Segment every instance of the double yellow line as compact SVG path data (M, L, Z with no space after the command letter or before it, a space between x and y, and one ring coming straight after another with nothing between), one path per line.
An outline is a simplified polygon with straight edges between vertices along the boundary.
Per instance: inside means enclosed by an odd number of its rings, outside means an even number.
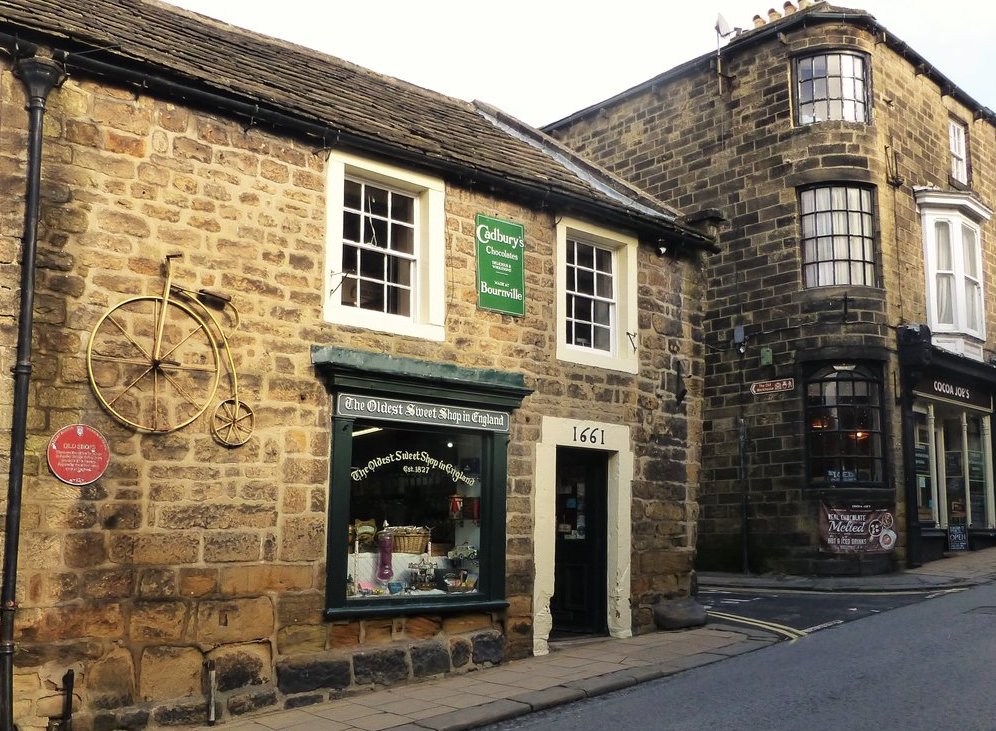
M709 610L707 614L715 618L743 624L767 630L783 636L793 641L806 636L809 633L779 624L717 611Z

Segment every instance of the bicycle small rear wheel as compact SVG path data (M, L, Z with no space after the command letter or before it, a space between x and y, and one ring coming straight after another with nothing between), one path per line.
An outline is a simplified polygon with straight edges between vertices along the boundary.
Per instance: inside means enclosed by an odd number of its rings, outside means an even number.
M203 317L186 304L170 299L166 305L161 338L157 344L159 320L165 303L161 296L138 296L119 303L102 316L92 331L87 350L87 369L92 388L103 408L118 421L137 430L158 433L170 432L188 425L202 414L214 398L220 375L220 358L216 340Z
M229 447L236 447L245 444L249 439L254 429L255 417L254 410L244 402L230 397L219 404L214 413L212 423L212 432L215 439L220 443Z

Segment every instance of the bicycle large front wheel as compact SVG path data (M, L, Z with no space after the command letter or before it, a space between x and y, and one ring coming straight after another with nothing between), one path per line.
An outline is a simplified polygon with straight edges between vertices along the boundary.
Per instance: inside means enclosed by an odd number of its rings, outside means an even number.
M121 302L106 313L94 327L87 350L88 375L95 394L102 406L119 422L142 431L164 433L184 427L201 415L214 398L220 375L220 359L216 341L204 318L186 304L172 300L166 304L161 335L158 326L163 313L164 299L159 296L139 296Z

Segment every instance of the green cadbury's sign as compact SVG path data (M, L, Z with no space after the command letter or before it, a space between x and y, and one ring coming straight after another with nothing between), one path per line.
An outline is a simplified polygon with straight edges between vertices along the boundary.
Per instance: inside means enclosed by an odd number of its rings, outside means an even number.
M477 254L478 308L522 317L525 313L524 258L524 229L522 225L478 214L475 223L475 235Z

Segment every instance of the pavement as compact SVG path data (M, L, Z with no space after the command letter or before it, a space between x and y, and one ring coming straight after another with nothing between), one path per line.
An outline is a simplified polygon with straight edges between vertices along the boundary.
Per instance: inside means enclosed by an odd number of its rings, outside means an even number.
M225 731L463 731L647 682L764 647L780 640L765 631L710 623L700 627L678 631L650 633L624 639L600 637L550 643L551 653L418 683L353 694L337 700L286 710L266 712L224 722ZM782 591L875 592L929 591L961 588L996 580L996 548L956 553L921 567L887 575L847 577L815 577L698 573L699 587L715 588L777 589Z

